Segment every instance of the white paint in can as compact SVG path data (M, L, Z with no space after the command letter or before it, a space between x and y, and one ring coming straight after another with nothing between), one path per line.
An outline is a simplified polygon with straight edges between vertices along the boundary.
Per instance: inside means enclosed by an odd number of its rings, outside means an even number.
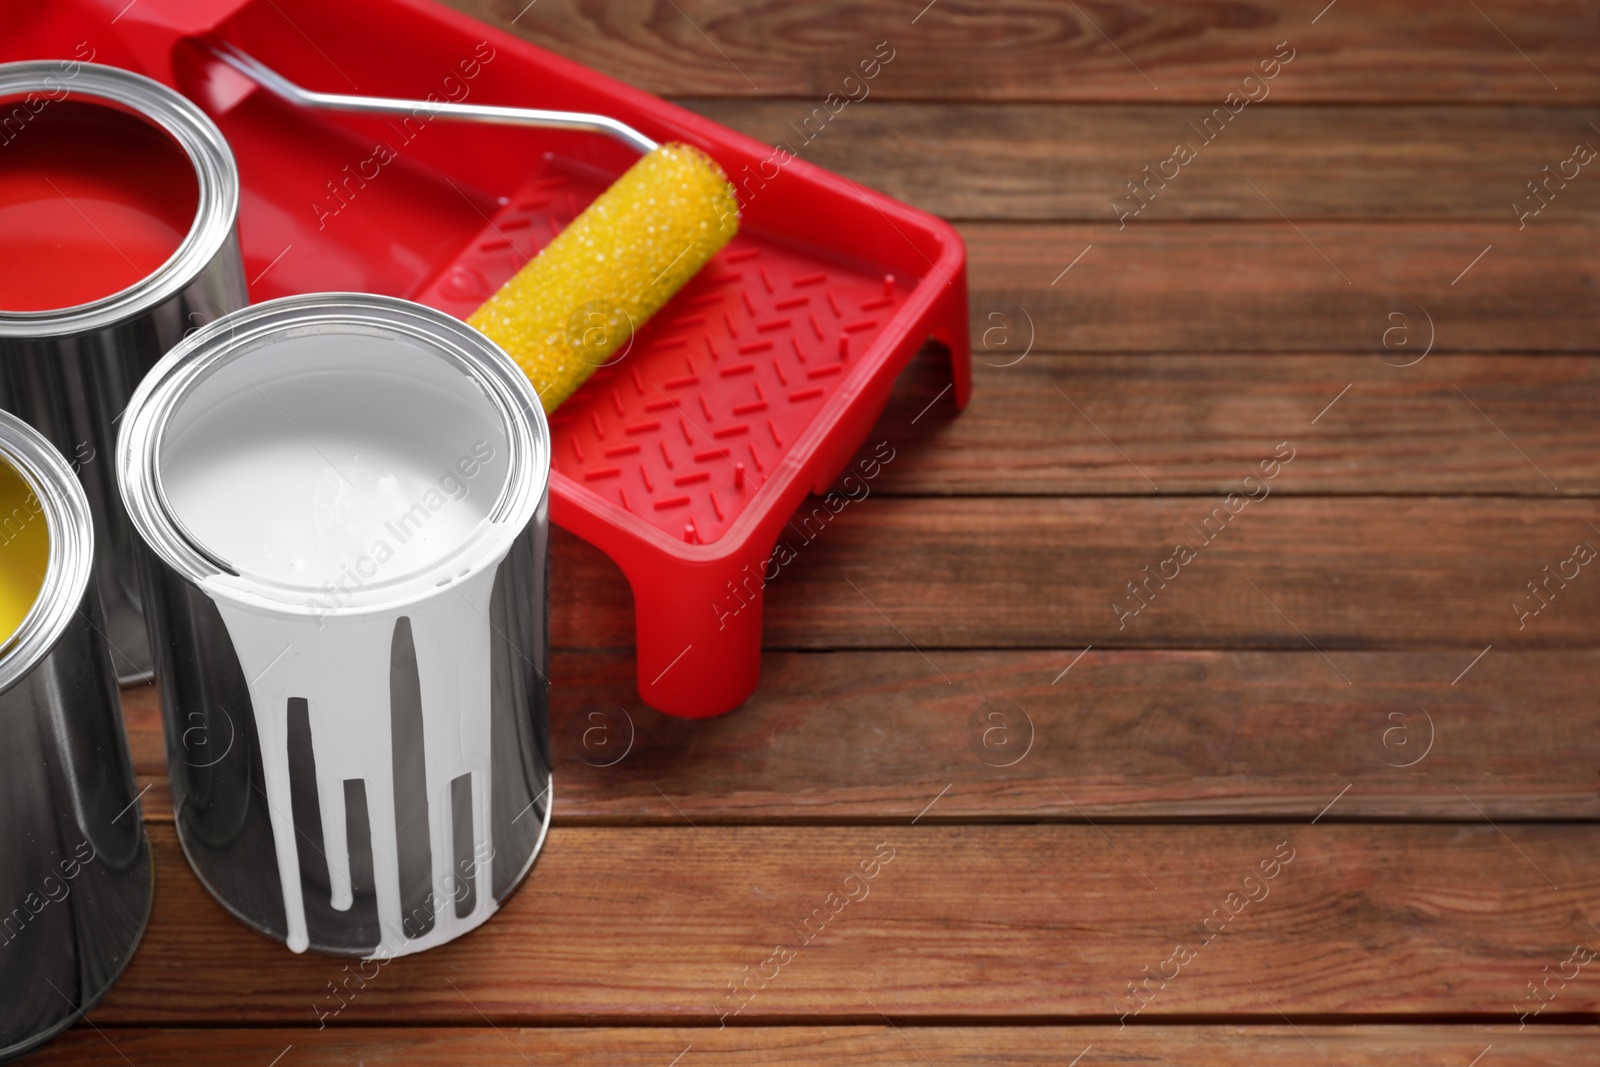
M286 333L231 357L188 385L165 418L154 468L169 517L192 544L230 568L199 583L219 609L247 680L257 728L291 950L308 947L306 912L291 803L287 709L293 697L306 700L333 910L346 911L352 903L344 782L365 780L380 941L372 955L387 957L421 951L477 926L495 909L491 825L491 595L497 570L537 500L500 515L515 473L505 411L479 381L416 338L353 328ZM391 707L391 672L398 624L408 619L420 694L431 866L432 930L407 937L401 883L402 845L397 821ZM452 782L471 774L473 908L461 917L451 905L466 873L452 870L461 843L452 840Z

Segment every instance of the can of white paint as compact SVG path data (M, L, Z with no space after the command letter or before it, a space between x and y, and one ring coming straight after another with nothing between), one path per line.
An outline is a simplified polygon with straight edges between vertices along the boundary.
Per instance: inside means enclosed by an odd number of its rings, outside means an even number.
M0 1061L21 1054L77 1022L102 997L128 963L144 929L152 898L152 869L93 569L94 535L88 499L67 462L42 435L7 412L0 412L0 580L4 589L4 636L0 638Z
M549 431L527 378L496 345L455 318L407 301L363 294L315 294L271 301L224 316L177 345L140 384L123 419L115 460L123 499L146 546L141 580L163 704L178 833L193 868L216 898L250 926L299 950L388 958L438 945L482 924L526 875L542 843L550 813L546 662Z

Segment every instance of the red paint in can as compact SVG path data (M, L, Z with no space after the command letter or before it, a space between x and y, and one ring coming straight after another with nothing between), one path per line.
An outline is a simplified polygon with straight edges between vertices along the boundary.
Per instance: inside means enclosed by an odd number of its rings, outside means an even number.
M0 310L41 312L89 303L125 290L160 267L176 251L194 222L198 203L197 181L192 162L175 140L158 127L116 106L70 100L44 101L44 106L0 150Z

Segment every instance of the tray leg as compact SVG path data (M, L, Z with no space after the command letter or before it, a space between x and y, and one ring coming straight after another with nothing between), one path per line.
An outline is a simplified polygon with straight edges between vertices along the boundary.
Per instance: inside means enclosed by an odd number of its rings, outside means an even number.
M754 692L759 678L764 587L771 546L725 560L691 564L659 556L629 575L635 599L637 686L642 700L653 709L682 718L705 718L724 714L738 707Z
M958 409L965 409L971 393L970 340L968 320L967 284L964 266L958 275L947 288L942 299L931 312L929 334L948 349L954 388L954 399Z

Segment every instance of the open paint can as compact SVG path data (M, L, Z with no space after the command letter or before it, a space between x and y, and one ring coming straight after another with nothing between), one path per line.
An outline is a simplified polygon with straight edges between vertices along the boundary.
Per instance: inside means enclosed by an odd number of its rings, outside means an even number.
M407 301L363 294L319 294L278 299L227 315L184 340L158 364L133 396L123 420L116 461L124 502L147 546L144 594L164 712L178 833L193 868L217 899L246 923L294 949L386 958L441 944L483 923L526 875L543 840L551 808L546 669L548 430L539 401L522 371L494 343L453 317Z
M25 1052L73 1024L99 1000L126 966L143 931L152 899L152 868L121 716L121 709L93 573L94 535L87 498L66 461L38 432L8 413L0 412L0 1060Z
M71 462L88 495L95 525L96 577L105 606L107 634L119 676L126 682L149 676L151 667L135 578L136 539L121 506L110 462L121 412L141 378L184 333L248 302L235 226L240 194L234 159L220 131L197 106L155 81L122 70L68 60L0 64L0 405L40 429Z

